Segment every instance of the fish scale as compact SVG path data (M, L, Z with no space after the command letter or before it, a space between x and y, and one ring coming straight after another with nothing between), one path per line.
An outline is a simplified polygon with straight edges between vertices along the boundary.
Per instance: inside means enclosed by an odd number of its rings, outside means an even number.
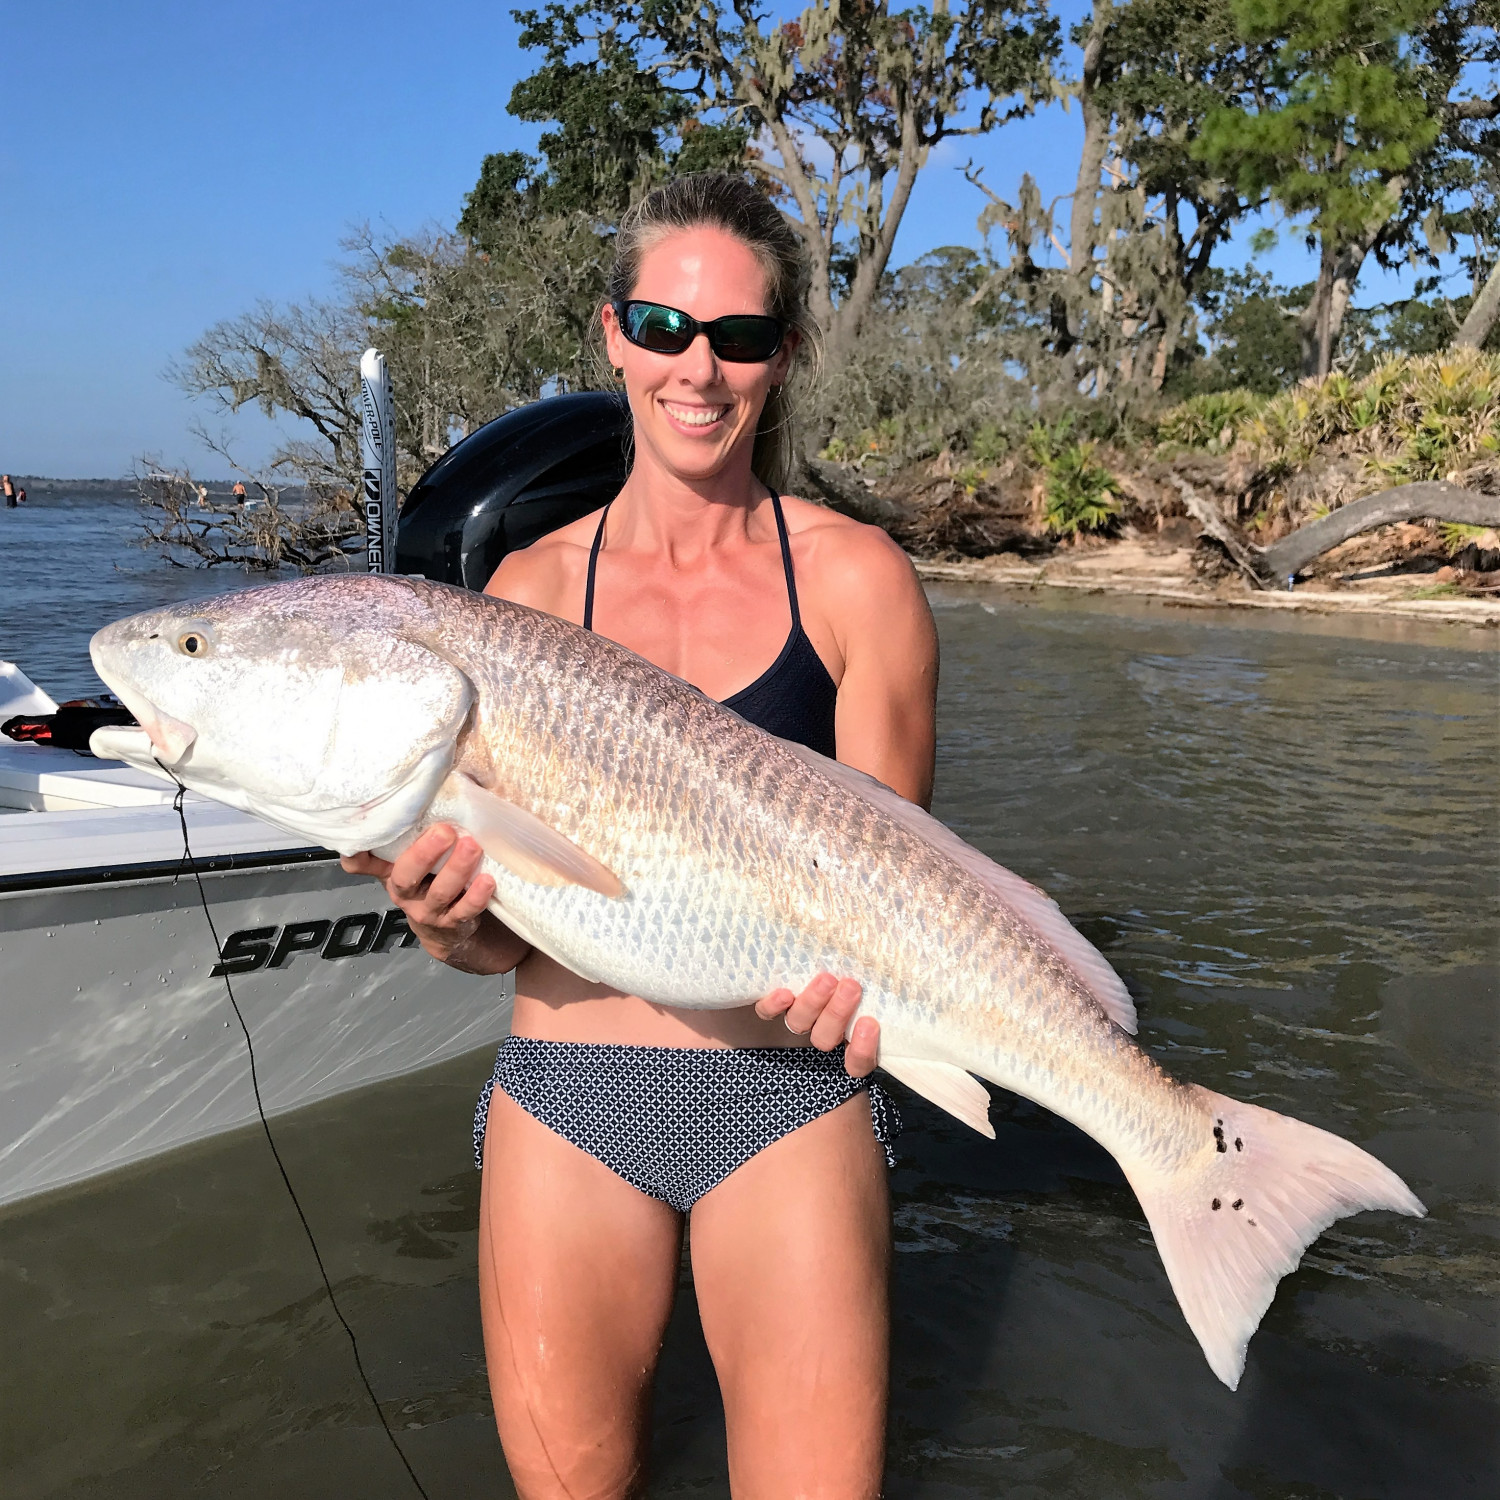
M142 729L98 731L97 750L148 768L163 754L184 783L348 854L368 847L392 857L435 821L473 832L496 884L493 910L522 936L579 975L657 1003L702 1008L738 1006L827 970L861 981L861 1012L880 1021L880 1066L991 1136L981 1078L1020 1093L1083 1128L1115 1156L1140 1199L1187 1320L1219 1378L1237 1384L1248 1341L1282 1277L1329 1222L1365 1208L1425 1211L1396 1175L1358 1147L1311 1126L1172 1078L1133 1042L1134 1008L1118 977L1047 898L878 782L755 728L696 690L601 636L526 607L419 581L334 576L280 584L125 620L98 633L91 647L99 674L138 715ZM332 704L324 684L333 667L344 674ZM201 637L189 656L174 647L187 630Z

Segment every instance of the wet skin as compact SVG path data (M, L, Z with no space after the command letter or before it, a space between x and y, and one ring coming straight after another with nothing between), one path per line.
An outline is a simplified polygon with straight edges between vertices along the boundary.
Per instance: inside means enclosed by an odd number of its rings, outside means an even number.
M890 1235L885 1163L862 1095L766 1148L699 1200L692 1212L692 1255L699 1310L725 1400L731 1482L736 1496L873 1497L879 1490L885 1436ZM489 1377L506 1458L523 1497L630 1496L644 1484L651 1381L675 1290L684 1217L636 1189L497 1093L487 1131L479 1274ZM792 623L769 494L749 470L755 428L770 385L784 380L795 345L759 366L719 362L703 334L680 356L657 355L626 342L607 307L602 312L610 357L623 372L635 422L636 465L611 511L598 576L594 628L722 700L755 680L778 655ZM391 865L367 854L344 860L345 868L379 878L431 955L471 973L516 972L515 1034L559 1041L698 1047L837 1046L848 1034L845 1068L862 1078L876 1066L880 1028L868 1017L848 1027L862 996L855 980L822 973L738 1011L667 1008L581 980L507 930L486 908L495 890L474 839L443 825L430 829ZM931 800L937 663L935 626L911 566L885 534L789 496L784 502L804 627L837 686L838 757L925 806ZM748 246L716 230L677 232L647 252L633 296L678 307L700 320L767 309L764 272ZM486 591L581 623L587 557L599 519L594 515L506 558Z

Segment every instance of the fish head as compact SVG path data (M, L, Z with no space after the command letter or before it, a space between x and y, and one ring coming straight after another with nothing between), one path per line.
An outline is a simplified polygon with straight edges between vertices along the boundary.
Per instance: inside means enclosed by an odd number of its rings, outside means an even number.
M412 831L448 773L475 695L466 674L420 640L431 628L430 610L419 589L394 578L350 576L301 579L137 615L105 627L92 638L90 651L97 673L134 713L141 727L95 731L94 752L151 770L164 769L184 785L345 854L399 844Z

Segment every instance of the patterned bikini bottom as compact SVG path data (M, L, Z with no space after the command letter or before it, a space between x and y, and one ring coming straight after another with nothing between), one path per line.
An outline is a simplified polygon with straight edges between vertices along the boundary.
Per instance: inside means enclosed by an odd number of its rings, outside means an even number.
M511 1036L501 1044L491 1078L480 1096L474 1120L475 1161L481 1168L489 1104L496 1087L558 1135L587 1152L640 1191L683 1212L761 1149L867 1090L874 1134L885 1149L888 1165L896 1165L891 1145L901 1129L900 1113L880 1084L845 1073L843 1046L826 1053L810 1047L729 1049L566 1043Z

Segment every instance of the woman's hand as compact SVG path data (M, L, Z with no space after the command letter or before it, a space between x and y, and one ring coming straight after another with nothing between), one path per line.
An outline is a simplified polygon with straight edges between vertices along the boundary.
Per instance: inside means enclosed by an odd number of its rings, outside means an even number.
M340 859L344 871L372 876L383 884L391 901L405 913L410 928L429 955L475 974L508 972L529 948L488 914L487 906L495 891L494 877L478 872L484 853L475 840L442 823L425 830L393 863L366 851Z
M781 1015L788 1030L798 1035L809 1035L812 1046L830 1052L845 1039L849 1021L861 1003L861 984L850 978L837 979L826 971L815 976L798 996L786 988L775 990L756 1004L756 1014L767 1020ZM850 1077L865 1077L873 1071L878 1061L879 1025L872 1017L862 1017L855 1023L845 1055L845 1068Z

